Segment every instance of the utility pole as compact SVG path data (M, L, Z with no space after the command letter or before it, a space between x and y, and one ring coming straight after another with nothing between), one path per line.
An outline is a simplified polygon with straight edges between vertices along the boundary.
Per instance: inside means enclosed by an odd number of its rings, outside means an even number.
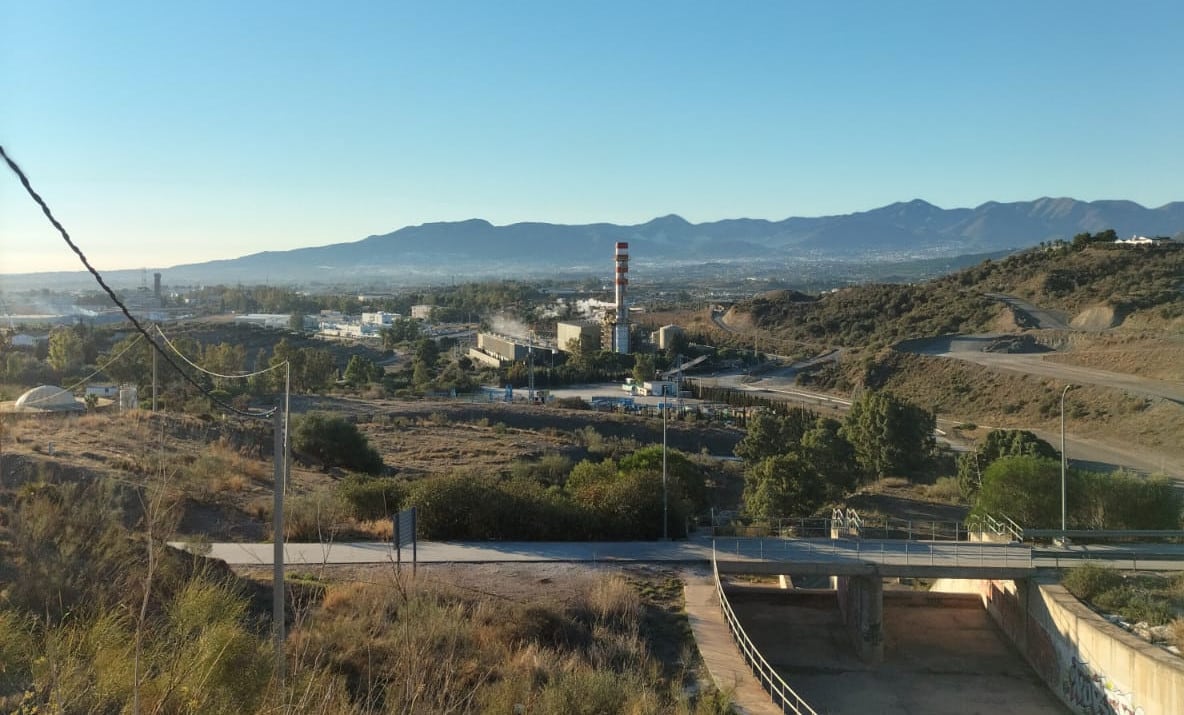
M663 494L663 510L662 541L668 541L668 500L667 477L667 404L669 400L669 394L663 396L662 406L663 426L662 476Z
M150 348L152 356L152 411L157 412L157 349L150 338Z
M277 409L273 417L274 450L273 553L273 629L276 674L281 684L284 678L285 604L284 557L283 506L284 477L285 473L283 454L284 443L282 411Z
M1062 392L1060 409L1061 435L1061 528L1062 532L1061 539L1065 540L1067 506L1066 495L1066 481L1067 463L1065 429L1065 398L1069 390L1076 386L1072 384L1068 384Z

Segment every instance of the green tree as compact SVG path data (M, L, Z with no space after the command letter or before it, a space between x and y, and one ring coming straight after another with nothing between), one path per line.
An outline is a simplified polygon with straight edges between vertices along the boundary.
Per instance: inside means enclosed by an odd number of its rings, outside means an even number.
M887 392L867 390L854 402L843 424L842 434L854 447L861 467L869 473L880 476L901 476L912 479L925 476L929 469L935 446L934 431L936 423L934 414Z
M1060 499L1061 467L1060 462L1031 456L1010 456L996 460L983 472L983 482L974 507L974 513L1010 517L1022 526L1033 528L1054 528L1060 525L1061 503ZM1068 490L1071 505L1081 499L1080 489Z
M842 424L836 420L819 416L813 426L801 438L801 452L827 482L831 498L839 498L846 492L854 488L862 479L864 473L858 461L854 447L842 434Z
M707 497L706 478L703 470L684 453L678 450L668 449L666 456L666 469L668 482L677 480L680 492L691 502L692 509L700 511L707 507ZM662 473L663 449L659 444L639 449L621 459L619 463L619 471L626 473L638 471L646 471Z
M970 499L977 492L983 471L994 462L1002 457L1027 455L1045 459L1060 460L1060 453L1048 443L1027 430L1012 430L1000 429L989 432L979 449L959 455L957 463L957 476L961 492Z
M353 355L350 360L347 366L343 376L346 382L354 386L364 385L376 381L379 377L381 371L372 361L365 357L360 355Z
M749 468L745 474L744 500L746 511L755 517L772 518L791 515L806 516L813 514L826 500L828 491L825 479L805 456L791 453L767 457Z
M789 452L796 448L805 433L814 426L818 415L806 409L794 407L781 414L758 412L749 421L746 434L734 450L736 455L749 462L756 463L768 457Z
M417 341L415 348L415 355L414 359L422 362L433 368L439 356L439 351L437 343L432 338L423 338Z
M676 359L678 355L685 355L689 346L689 340L685 333L681 331L673 331L669 336L667 341L666 354L667 358L673 363Z
M329 387L337 374L337 369L331 351L312 348L304 348L300 349L302 367L301 376L301 386L304 391L318 391Z
M305 315L301 312L297 311L292 313L289 318L289 329L300 334L304 332L304 321Z
M343 416L313 412L296 419L293 429L293 446L296 451L317 459L328 466L338 466L371 474L378 474L383 468L382 458L354 423L348 422Z
M54 328L49 337L47 362L54 370L61 374L66 374L77 370L83 363L84 356L83 347L83 341L74 330L64 327Z
M653 381L655 374L655 364L653 356L645 353L640 353L635 355L635 361L632 373L635 382L640 383Z

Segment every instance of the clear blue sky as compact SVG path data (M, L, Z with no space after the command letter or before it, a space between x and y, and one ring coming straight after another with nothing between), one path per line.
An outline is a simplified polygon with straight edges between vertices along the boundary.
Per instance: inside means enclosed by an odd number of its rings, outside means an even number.
M1184 196L1184 2L715 2L255 2L72 2L0 0L0 141L25 169L99 268L158 267L269 250L348 241L422 222L482 217L498 224L524 221L632 223L675 212L694 222L741 216L775 219L851 212L918 197L947 208L1050 196L1130 199L1153 207ZM79 265L6 172L0 180L0 273L75 268Z

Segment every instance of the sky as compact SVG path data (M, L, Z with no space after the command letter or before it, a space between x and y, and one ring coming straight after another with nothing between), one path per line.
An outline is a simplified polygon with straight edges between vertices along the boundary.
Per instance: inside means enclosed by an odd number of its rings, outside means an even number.
M522 221L639 223L674 212L692 221L842 214L918 198L949 208L1051 196L1132 200L1151 207L1184 198L1184 43L1184 3L1063 1L679 2L345 2L75 2L0 0L0 143L21 166L98 269L149 268L355 240L426 222L484 218L498 225ZM82 268L6 168L0 179L0 274Z

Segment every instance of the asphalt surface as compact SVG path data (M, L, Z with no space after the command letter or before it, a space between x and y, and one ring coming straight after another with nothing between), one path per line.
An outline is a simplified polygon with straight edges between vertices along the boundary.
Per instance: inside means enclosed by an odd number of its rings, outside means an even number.
M1022 544L985 544L976 542L832 539L763 539L699 537L683 541L617 542L419 542L414 558L421 563L581 562L709 563L714 549L719 561L764 563L770 562L829 565L876 564L885 569L906 565L945 567L1014 568L1057 568L1087 558L1093 563L1158 570L1184 570L1184 544L1071 545L1066 547L1035 548ZM285 543L285 565L393 564L400 558L390 544L382 542L342 542L334 543ZM271 565L275 546L270 543L214 543L202 554L236 565ZM401 561L411 563L411 547L402 547Z

